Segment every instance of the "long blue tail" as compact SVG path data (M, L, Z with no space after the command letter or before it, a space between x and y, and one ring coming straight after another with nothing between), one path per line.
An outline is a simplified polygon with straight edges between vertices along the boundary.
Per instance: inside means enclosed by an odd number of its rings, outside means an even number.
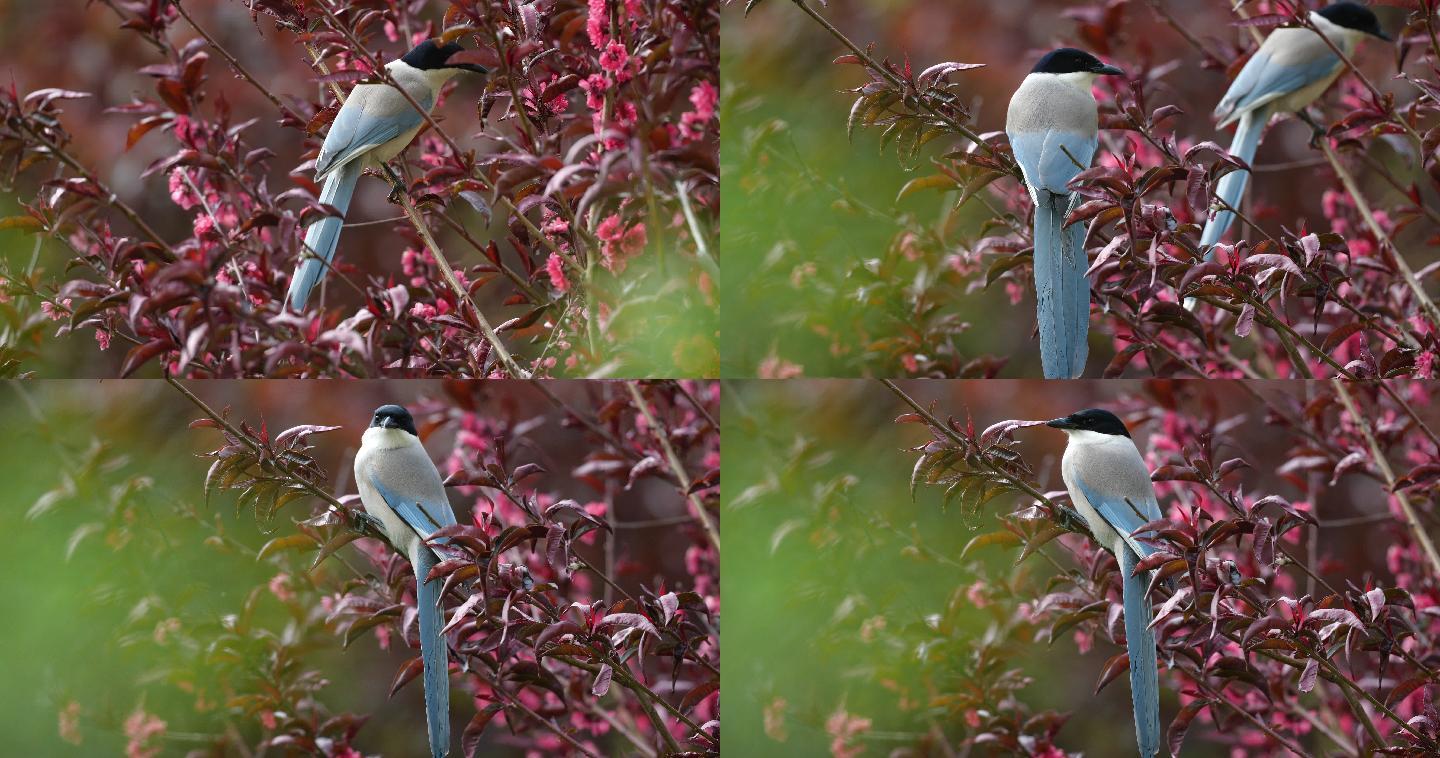
M1069 197L1038 190L1034 219L1034 267L1042 364L1045 378L1076 378L1083 373L1088 351L1087 341L1090 295L1089 284L1085 274L1089 262L1084 249L1085 225L1078 223L1067 229L1063 225L1069 209Z
M438 558L431 549L421 544L412 559L417 582L417 607L423 667L423 680L427 726L432 758L441 758L448 754L450 745L449 682L448 662L446 645L441 633L444 623L443 610L440 604L440 596L443 586L443 580L425 581L425 577L438 562Z
M1263 107L1255 111L1248 111L1239 118L1230 150L1232 155L1241 159L1248 165L1252 163L1265 125L1269 118L1269 108ZM1200 242L1206 261L1213 257L1212 246L1221 239L1235 219L1235 214L1228 210L1220 210L1209 220L1203 230ZM1229 207L1238 208L1250 176L1250 172L1237 170L1229 173L1221 178L1216 193Z
M1153 631L1149 626L1153 618L1152 608L1148 598L1149 572L1143 572L1138 576L1131 576L1140 559L1134 551L1122 545L1122 549L1118 555L1123 578L1122 593L1134 716L1139 754L1143 758L1151 758L1158 754L1160 741L1159 702L1156 643Z
M307 228L301 260L292 279L287 297L290 307L297 311L303 310L312 290L324 276L334 257L343 223L343 215L348 209L357 182L363 171L362 160L353 160L333 171L324 181L319 202L335 207L342 215L324 217Z

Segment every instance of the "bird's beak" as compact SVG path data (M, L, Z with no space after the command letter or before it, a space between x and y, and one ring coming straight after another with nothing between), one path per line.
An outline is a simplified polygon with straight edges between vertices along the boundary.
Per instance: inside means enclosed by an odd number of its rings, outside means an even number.
M1046 425L1053 428L1062 429L1068 429L1073 428L1073 425L1068 417L1060 417L1046 422Z
M389 429L398 427L392 417L387 416L382 418L379 427Z
M1106 64L1101 66L1096 72L1097 74L1104 75L1119 75L1123 76L1124 74L1123 70L1115 66Z
M1386 33L1382 30L1376 29L1372 34L1377 37L1388 42L1393 42L1394 38Z
M453 64L455 65L451 67L483 75L488 73L488 69L478 64L464 63Z

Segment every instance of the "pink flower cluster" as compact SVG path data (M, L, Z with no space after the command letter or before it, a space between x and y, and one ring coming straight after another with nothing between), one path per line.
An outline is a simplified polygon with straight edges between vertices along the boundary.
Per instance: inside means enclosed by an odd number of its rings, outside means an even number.
M647 234L644 222L639 222L626 228L620 214L614 213L605 218L596 229L596 235L602 242L602 264L610 271L617 274L623 272L629 259L634 257L644 250L647 243Z
M124 722L123 731L127 739L126 754L127 758L153 758L160 753L160 747L154 744L166 732L167 726L166 722L151 714L145 712L144 707L137 707Z

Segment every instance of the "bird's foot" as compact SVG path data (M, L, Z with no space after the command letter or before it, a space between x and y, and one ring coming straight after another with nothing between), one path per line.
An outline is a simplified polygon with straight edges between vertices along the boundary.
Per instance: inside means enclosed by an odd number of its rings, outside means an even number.
M1327 130L1321 125L1305 110L1297 112L1297 117L1308 125L1311 130L1311 134L1309 142L1309 147L1313 149L1321 149L1321 140L1326 138Z
M382 169L385 176L391 184L391 191L388 196L389 202L393 204L399 204L401 199L408 191L403 180L387 165L382 165Z
M364 511L356 509L352 511L357 531L374 535L384 535L384 525L379 519Z

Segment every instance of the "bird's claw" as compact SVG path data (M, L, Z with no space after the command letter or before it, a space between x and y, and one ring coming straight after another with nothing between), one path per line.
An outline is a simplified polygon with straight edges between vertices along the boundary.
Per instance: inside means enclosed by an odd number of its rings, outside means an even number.
M1325 138L1327 130L1323 127L1306 111L1300 111L1296 115L1311 128L1311 135L1309 141L1309 147L1313 149L1321 149L1321 139Z
M365 511L359 510L352 511L358 531L369 533L376 535L384 535L384 525L379 519Z

